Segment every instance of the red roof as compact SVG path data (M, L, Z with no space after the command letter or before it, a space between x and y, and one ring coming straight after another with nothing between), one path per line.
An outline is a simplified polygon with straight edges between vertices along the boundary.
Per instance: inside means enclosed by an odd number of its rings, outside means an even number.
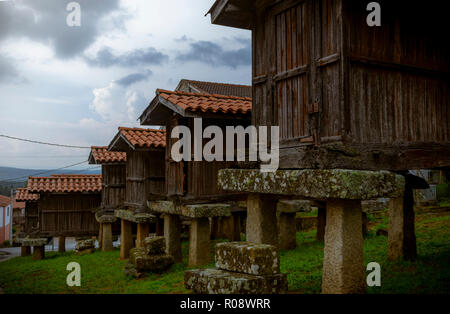
M252 98L246 97L227 96L214 94L201 94L182 92L177 92L159 89L158 89L156 94L173 104L185 110L196 112L196 111L217 113L246 114L250 113L252 108Z
M102 147L92 146L91 148L91 152L89 158L89 163L92 164L98 164L119 163L125 163L126 161L126 153L122 152L108 151L108 147Z
M124 137L129 144L136 148L157 148L159 147L164 148L166 145L166 134L165 130L160 130L140 128L131 128L119 127L119 131L120 135Z
M225 83L209 82L190 80L184 79L179 83L181 84L186 83L190 85L194 89L201 93L206 94L214 94L230 96L245 97L252 97L252 86L248 85L229 84Z
M0 206L5 207L9 205L10 203L10 198L6 196L0 195Z
M20 188L18 189L17 190L16 197L15 201L19 202L30 201L37 201L39 198L39 194L37 194L29 193L28 189L26 188ZM16 208L15 206L14 208Z
M102 188L102 175L53 175L50 177L29 177L28 182L28 186L29 192L34 193L39 193L48 192L53 193L76 192L100 192Z

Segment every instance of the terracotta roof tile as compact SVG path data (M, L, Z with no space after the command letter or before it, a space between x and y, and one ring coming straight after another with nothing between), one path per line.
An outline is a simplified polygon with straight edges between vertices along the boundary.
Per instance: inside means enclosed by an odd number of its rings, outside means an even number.
M199 94L183 92L176 92L158 89L156 94L175 105L180 107L185 110L218 113L247 114L251 112L252 106L252 99L248 97L242 97L218 95L203 94Z
M213 82L209 82L190 80L184 80L201 92L209 94L214 94L230 96L245 97L252 97L252 87L249 85L242 85L221 83Z
M28 186L29 192L36 193L48 192L53 193L76 192L100 192L102 188L102 175L53 175L50 177L29 177L28 182Z
M165 130L159 130L140 128L131 128L119 127L119 131L124 138L133 146L139 148L157 148L159 147L164 148L166 145L166 134Z
M6 196L0 195L0 206L4 207L9 205L10 203L10 198Z
M97 164L120 163L125 163L126 161L126 152L122 152L108 151L108 147L102 147L92 146L90 155L89 159L89 163L93 164Z
M28 189L26 188L21 188L17 189L16 197L15 201L19 202L32 201L37 201L39 198L39 194L30 193ZM16 208L15 206L14 208Z

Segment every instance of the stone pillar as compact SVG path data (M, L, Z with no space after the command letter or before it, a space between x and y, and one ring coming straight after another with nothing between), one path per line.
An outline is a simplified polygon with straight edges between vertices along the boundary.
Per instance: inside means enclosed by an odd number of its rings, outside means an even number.
M405 198L399 198L391 199L389 203L389 218L388 241L388 260L413 260L417 257L416 240L415 234L413 200L412 189L405 188Z
M24 257L31 255L31 247L29 246L21 246L21 256Z
M113 246L112 233L112 224L110 223L102 223L102 251L111 251L115 248Z
M58 252L60 252L61 253L66 251L65 244L65 236L59 236L58 239Z
M101 223L99 223L99 228L98 243L98 247L101 251L102 248L103 234L103 224Z
M225 238L232 242L236 241L240 241L240 220L238 214L239 213L232 213L232 215L228 217L223 217L221 218L221 222L223 226L223 231Z
M326 207L318 207L317 227L316 240L323 243L325 234L326 216Z
M192 220L190 227L190 237L189 260L188 264L191 268L191 266L196 266L205 265L210 263L210 237L209 218L197 218Z
M164 216L164 235L166 242L166 253L174 258L174 263L178 263L182 262L181 239L181 226L180 217L177 215L170 215L168 214Z
M218 239L219 223L219 217L212 217L211 220L211 239Z
M158 236L164 236L164 226L165 222L164 218L160 217L157 217L156 220L156 228L155 235Z
M33 260L41 260L45 258L45 245L42 245L38 246L33 246Z
M363 238L367 238L366 237L368 233L368 221L367 214L366 212L362 212L362 230Z
M279 228L280 226L280 249L285 250L291 250L296 248L296 219L295 221L296 214L295 212L291 213L287 213L281 212L280 215Z
M121 230L120 243L121 241L120 248L120 259L125 259L129 258L130 251L133 247L132 223L129 221L122 219L121 220Z
M149 224L147 223L138 223L137 228L137 232L136 247L138 248L142 248L143 246L144 241L149 235Z
M249 194L247 202L247 213L246 236L246 241L256 243L276 245L278 244L277 228L276 205L277 201L269 196L254 194Z
M322 293L329 294L358 293L363 293L365 290L365 274L363 262L363 239L361 229L362 227L361 200L335 200L333 201L327 201L326 218L324 256L322 286Z

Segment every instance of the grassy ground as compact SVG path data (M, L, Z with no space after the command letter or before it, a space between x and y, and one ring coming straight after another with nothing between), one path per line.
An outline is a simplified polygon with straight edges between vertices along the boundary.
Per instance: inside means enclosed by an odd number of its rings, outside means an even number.
M152 274L148 277L140 280L129 279L124 276L123 271L126 261L119 261L119 250L111 252L97 252L91 255L77 256L71 252L61 253L47 253L45 261L34 261L29 257L23 258L19 257L0 263L0 286L5 293L187 293L183 284L184 271L188 268L186 257L181 264L173 265L168 272L160 274ZM368 288L367 293L450 293L450 212L441 212L437 213L423 213L416 216L416 229L419 259L415 262L386 262L387 244L387 237L375 235L377 228L387 228L387 217L379 218L369 217L370 234L364 243L364 263L377 262L381 265L382 286ZM297 233L298 248L293 251L281 251L281 271L288 275L289 290L293 293L320 293L323 252L323 244L315 241L315 230ZM67 287L66 282L66 265L73 260L81 265L81 287ZM188 244L186 241L183 245L183 256L187 256ZM213 256L214 242L211 247L211 255ZM212 264L204 267L214 267Z

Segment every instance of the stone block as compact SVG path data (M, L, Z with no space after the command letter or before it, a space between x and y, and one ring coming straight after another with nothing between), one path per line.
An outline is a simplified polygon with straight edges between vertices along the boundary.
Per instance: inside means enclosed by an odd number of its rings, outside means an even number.
M147 237L144 241L144 249L147 255L160 255L165 254L166 244L165 246L165 241L166 241L164 237Z
M278 248L272 245L251 243L249 242L232 242L230 243L218 243L216 246L216 267L223 270L254 275L272 275L280 273L280 260Z
M95 244L93 239L86 239L82 240L76 241L75 252L79 252L87 250L94 250L95 248Z
M169 255L164 254L160 255L153 255L151 256L146 254L145 248L135 248L130 251L130 261L135 267L138 272L143 272L147 271L154 272L160 272L165 270L169 268L174 262L173 257Z
M226 204L207 204L185 205L178 205L173 202L169 201L149 201L148 206L151 211L158 213L166 214L183 216L195 219L196 218L220 217L232 215L231 214L230 210L232 205Z
M128 210L119 209L114 211L114 213L115 217L135 223L152 223L156 222L156 216L152 215L153 214L143 212L137 213L133 212L135 211Z
M225 191L234 191L267 194L290 195L308 199L324 200L333 199L342 199L359 200L372 199L384 197L399 197L403 195L405 184L405 178L401 176L388 171L373 171L351 170L335 169L329 170L317 169L295 170L280 170L269 173L265 173L255 169L220 169L218 175L218 186Z
M306 212L310 212L311 208L310 201L306 200L279 200L277 204L277 211L283 213L287 213Z
M199 269L195 270L186 270L184 277L185 287L199 294L278 294L285 293L288 288L286 275L280 274L265 276L261 276L244 274L215 269Z

